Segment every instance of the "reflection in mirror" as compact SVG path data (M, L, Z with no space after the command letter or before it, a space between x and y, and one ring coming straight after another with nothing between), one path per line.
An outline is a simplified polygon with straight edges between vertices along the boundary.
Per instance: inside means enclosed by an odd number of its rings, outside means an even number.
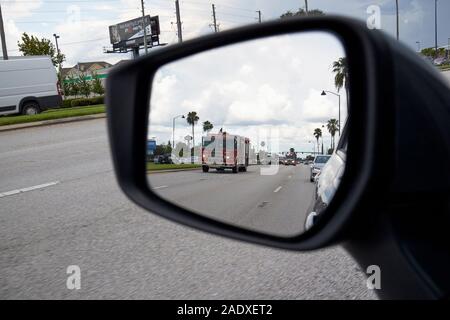
M244 228L273 235L288 237L300 234L317 223L336 191L345 168L345 143L339 143L347 117L348 74L344 48L336 36L323 32L308 32L256 39L200 53L166 65L159 69L152 83L147 150L147 175L150 188L161 197L182 207L213 219Z

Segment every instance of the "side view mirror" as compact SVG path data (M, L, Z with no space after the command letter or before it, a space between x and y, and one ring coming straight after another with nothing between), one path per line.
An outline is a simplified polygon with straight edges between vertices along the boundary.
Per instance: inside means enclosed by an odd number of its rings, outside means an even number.
M111 72L107 84L107 106L109 133L116 175L121 187L131 200L153 213L182 224L227 237L285 249L302 250L318 248L345 239L345 230L372 209L377 200L369 197L375 192L386 194L386 183L397 179L404 172L394 172L392 162L398 149L394 138L399 119L396 88L401 65L409 65L410 69L423 68L430 77L435 76L421 60L380 32L368 29L356 20L328 16L282 20L244 27L206 36L163 48Z

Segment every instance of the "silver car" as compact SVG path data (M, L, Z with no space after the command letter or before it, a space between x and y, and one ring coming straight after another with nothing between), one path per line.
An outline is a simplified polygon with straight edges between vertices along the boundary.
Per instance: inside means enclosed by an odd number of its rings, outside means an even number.
M315 177L321 170L331 157L330 155L319 155L315 157L314 161L311 166L310 173L310 181L313 182Z

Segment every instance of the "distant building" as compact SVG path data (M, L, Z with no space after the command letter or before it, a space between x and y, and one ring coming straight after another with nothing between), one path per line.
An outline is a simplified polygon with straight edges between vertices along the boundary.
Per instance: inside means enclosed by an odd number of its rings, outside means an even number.
M78 63L74 66L70 68L63 68L62 71L62 76L65 78L72 76L78 76L81 74L91 75L94 73L98 73L100 70L112 67L112 64L102 61L98 61L96 62L88 62Z
M88 80L92 80L94 74L98 76L101 80L103 85L105 85L105 80L109 71L114 67L125 63L130 60L122 60L113 65L105 61L86 62L78 63L74 66L69 68L62 68L62 76L65 82L70 81L69 79L73 77L74 78L78 77L83 74Z

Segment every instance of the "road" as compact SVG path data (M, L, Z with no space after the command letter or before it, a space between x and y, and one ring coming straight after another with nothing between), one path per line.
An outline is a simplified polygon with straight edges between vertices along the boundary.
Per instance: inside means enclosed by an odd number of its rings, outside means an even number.
M353 259L340 246L312 252L295 253L242 243L207 234L166 221L139 208L126 199L116 184L110 161L104 119L4 132L0 136L0 299L232 299L376 299L374 292L366 288L365 277ZM81 290L69 290L66 286L67 277L66 270L69 265L78 265L81 270Z
M164 198L174 202L179 205L215 219L262 232L283 236L291 236L303 233L307 210L313 197L314 186L309 180L309 167L303 165L295 166L281 166L275 167L274 174L264 176L261 166L248 166L248 172L233 174L230 169L220 173L214 170L204 174L201 170L159 173L152 173L148 175L148 180L156 193Z

